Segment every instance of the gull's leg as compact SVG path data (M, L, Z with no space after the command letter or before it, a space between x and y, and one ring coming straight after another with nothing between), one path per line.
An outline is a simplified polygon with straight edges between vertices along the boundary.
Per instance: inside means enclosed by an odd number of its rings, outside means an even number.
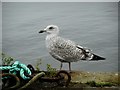
M71 73L71 63L69 61L69 70Z
M61 61L60 70L61 70L63 65Z

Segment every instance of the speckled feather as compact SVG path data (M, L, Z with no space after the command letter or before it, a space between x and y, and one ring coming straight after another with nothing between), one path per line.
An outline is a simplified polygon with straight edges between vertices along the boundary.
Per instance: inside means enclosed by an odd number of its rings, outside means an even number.
M90 58L91 58L92 54L92 52L90 55L90 51L88 56L88 53L85 52L89 49L86 49L78 45L74 42L70 40L66 39L63 38L53 34L50 35L49 34L46 38L46 45L48 49L50 54L56 59L62 62L75 62L82 59L82 60L86 60Z

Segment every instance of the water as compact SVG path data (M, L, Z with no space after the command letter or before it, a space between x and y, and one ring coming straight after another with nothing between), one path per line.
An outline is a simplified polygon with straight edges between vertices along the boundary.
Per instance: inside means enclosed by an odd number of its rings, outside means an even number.
M90 62L84 61L80 61L73 63L72 64L72 69L74 70L91 71L106 71L110 72L119 70L118 69L118 16L118 4L113 2L103 3L96 2L84 3L41 3L43 2L36 3L30 2L26 3L24 2L20 3L15 3L3 2L2 6L3 10L2 16L3 22L3 33L2 31L3 39L3 43L2 41L3 46L2 48L4 53L15 58L16 59L21 61L22 63L35 65L38 59L41 58L42 60L42 65L39 67L44 70L46 69L46 64L51 64L53 68L54 67L58 69L59 69L60 63L60 62L52 58L49 54L45 46L45 38L46 34L39 34L38 32L42 29L46 27L47 25L52 24L58 25L60 29L60 35L63 37L68 38L83 46L87 47L93 50L93 52L105 57L107 59L104 61L94 61ZM66 64L65 63L63 69L68 69L68 65Z

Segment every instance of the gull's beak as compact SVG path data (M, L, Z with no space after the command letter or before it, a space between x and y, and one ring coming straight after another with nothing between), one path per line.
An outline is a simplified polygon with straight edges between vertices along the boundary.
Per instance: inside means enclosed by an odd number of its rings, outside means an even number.
M40 30L39 33L47 32L46 31L46 30Z

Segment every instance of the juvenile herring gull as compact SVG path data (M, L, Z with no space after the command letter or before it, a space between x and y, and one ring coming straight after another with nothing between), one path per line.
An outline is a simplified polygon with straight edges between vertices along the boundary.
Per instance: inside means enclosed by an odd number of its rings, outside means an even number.
M105 58L104 58L92 53L91 50L81 46L70 40L63 38L59 36L58 37L59 31L59 30L58 26L54 25L48 25L47 27L39 32L40 33L46 32L47 33L46 40L46 47L48 48L50 55L56 59L61 62L60 71L62 68L62 63L69 63L69 71L71 71L71 62L75 62L81 60L90 60L88 61L95 60L105 60Z

